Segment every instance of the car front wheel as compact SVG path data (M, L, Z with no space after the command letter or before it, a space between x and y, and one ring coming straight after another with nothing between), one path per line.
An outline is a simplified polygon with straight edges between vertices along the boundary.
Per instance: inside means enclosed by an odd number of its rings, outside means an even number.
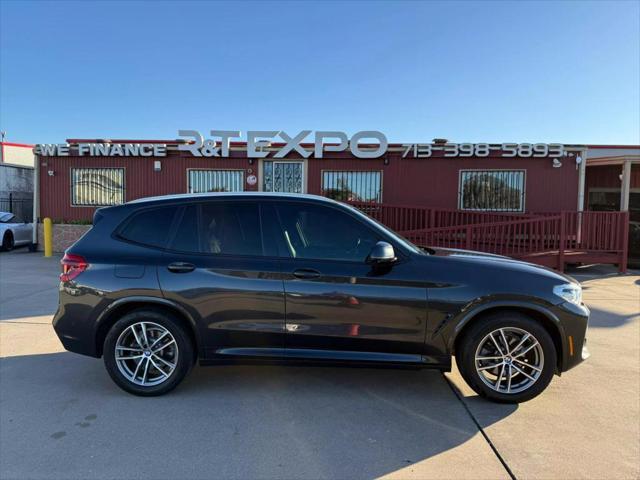
M125 315L112 326L105 339L103 352L105 367L116 384L126 391L140 396L154 396L167 393L178 385L189 372L193 364L194 352L192 342L178 320L164 312L152 310L138 310Z
M461 374L470 387L480 395L495 401L507 403L520 403L531 399L540 394L548 385L554 375L557 359L557 354L552 338L543 326L531 318L516 312L500 312L476 321L464 335L459 344L456 353L456 360Z

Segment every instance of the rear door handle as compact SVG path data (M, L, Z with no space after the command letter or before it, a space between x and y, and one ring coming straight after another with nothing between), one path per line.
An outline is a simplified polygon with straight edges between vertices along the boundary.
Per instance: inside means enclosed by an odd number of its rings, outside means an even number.
M192 271L195 269L195 265L185 262L175 262L168 265L168 270L174 273L187 273Z
M312 269L298 269L293 272L293 276L299 279L312 279L320 277L320 272L317 271Z

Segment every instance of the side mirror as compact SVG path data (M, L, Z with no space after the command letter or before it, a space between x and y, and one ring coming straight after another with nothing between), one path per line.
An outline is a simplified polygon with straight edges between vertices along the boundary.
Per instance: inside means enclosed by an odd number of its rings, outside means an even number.
M390 264L396 261L397 259L392 245L388 243L383 241L379 241L372 249L370 253L367 258L367 263L377 265Z

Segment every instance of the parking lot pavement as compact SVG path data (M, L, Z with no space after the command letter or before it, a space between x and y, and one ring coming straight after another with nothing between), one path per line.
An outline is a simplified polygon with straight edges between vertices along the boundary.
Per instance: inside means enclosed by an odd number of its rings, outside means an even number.
M0 320L7 320L16 319L22 321L49 323L56 308L58 295L56 277L60 271L59 256L44 258L41 253L31 253L24 248L7 253L5 252L0 253Z
M593 269L584 270L585 297L594 314L588 340L593 357L585 364L555 379L548 390L535 400L519 406L498 405L479 400L454 372L446 376L456 386L452 389L443 375L431 371L239 366L197 368L173 394L156 398L139 398L124 393L111 382L99 360L64 352L49 323L57 301L57 260L23 252L0 253L0 478L373 478L510 478L498 455L517 478L639 478L639 346L640 276L589 276Z
M591 356L588 361L556 378L542 395L530 402L523 404L501 422L493 422L494 418L506 411L504 406L481 401L466 385L456 370L447 375L465 395L465 402L509 467L517 478L553 478L640 479L640 276L637 271L630 275L618 276L612 268L593 267L573 270L570 274L582 282L584 300L591 310L588 344Z

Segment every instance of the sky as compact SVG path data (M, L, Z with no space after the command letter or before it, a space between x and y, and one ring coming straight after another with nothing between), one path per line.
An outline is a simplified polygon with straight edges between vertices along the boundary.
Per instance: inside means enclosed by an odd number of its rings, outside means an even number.
M179 129L209 130L284 130L292 136L301 130L383 131L391 142L428 142L437 137L456 142L523 142L607 144L640 144L640 2L353 2L84 2L0 1L0 130L6 131L6 141L30 143L59 143L68 138L174 139Z

